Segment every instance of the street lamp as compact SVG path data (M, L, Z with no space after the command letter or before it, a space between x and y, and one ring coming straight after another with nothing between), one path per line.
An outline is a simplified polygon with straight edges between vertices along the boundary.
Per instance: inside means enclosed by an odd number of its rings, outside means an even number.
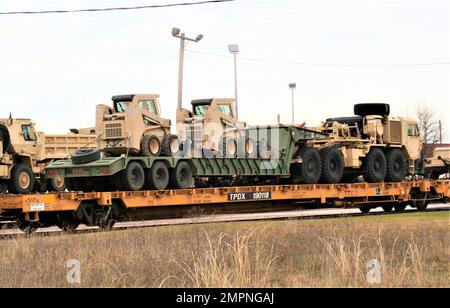
M234 58L234 64L235 84L235 93L236 113L236 117L238 117L239 113L238 94L238 87L237 68L237 55L238 55L240 51L239 49L239 45L235 44L230 44L228 47L230 53L233 54Z
M184 59L185 47L189 42L193 42L197 43L203 39L203 35L201 34L197 35L196 39L186 37L186 34L181 32L182 31L178 28L173 28L172 31L172 36L180 39L180 44L179 65L178 88L178 108L182 108L183 90L183 79Z
M297 86L296 83L290 83L289 86L290 90L291 88L292 98L292 124L295 125L295 96L294 98L295 91Z

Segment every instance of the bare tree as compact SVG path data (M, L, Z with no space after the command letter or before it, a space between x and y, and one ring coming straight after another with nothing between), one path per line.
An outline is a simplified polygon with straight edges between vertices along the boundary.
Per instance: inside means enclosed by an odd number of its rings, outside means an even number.
M436 144L441 142L442 135L441 124L442 122L440 121L436 111L428 106L426 105L422 105L417 108L416 115L419 121L419 125L424 144Z

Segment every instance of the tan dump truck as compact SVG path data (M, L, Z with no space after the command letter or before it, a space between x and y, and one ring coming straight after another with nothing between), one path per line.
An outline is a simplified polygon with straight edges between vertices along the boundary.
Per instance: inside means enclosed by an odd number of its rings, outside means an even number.
M433 152L433 157L425 160L425 175L431 179L438 179L442 177L440 176L446 175L450 175L450 147L438 147Z
M96 131L98 139L98 145L99 149L109 155L116 156L125 154L132 156L172 156L178 153L180 147L177 136L171 134L171 121L161 117L161 108L159 102L159 95L155 94L139 94L137 95L121 95L112 97L113 102L112 107L105 105L98 105L96 111Z
M0 193L28 194L34 191L44 192L47 191L62 191L66 188L64 178L57 178L46 181L44 169L49 164L56 160L62 159L68 156L75 151L85 147L96 147L94 129L72 130L76 132L82 132L86 134L73 133L65 135L48 135L36 131L34 125L30 119L10 119L0 119Z
M420 159L421 147L421 140L419 128L417 121L413 119L390 116L390 106L386 104L359 104L354 107L355 116L342 118L331 118L322 123L316 130L329 135L328 140L313 142L313 146L318 149L322 165L322 182L327 183L351 182L362 175L365 181L373 183L386 181L391 182L401 182L410 174L415 174L416 162Z
M177 111L177 133L180 141L183 146L191 142L198 143L194 148L194 153L191 155L195 157L216 156L225 156L229 158L233 158L237 156L248 157L254 154L256 147L255 143L245 135L246 123L242 122L238 120L235 106L234 99L222 98L224 99L204 99L192 101L192 110L180 108Z

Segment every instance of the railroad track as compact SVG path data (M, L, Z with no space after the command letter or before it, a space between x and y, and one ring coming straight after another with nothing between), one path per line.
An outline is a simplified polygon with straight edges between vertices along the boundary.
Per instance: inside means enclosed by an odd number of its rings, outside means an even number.
M416 209L408 207L404 212L398 212L386 213L380 209L375 209L369 214L363 214L357 209L338 209L334 208L326 209L315 209L275 212L255 213L210 215L198 217L170 219L164 219L144 221L124 222L118 222L110 232L132 229L154 227L184 225L234 222L257 221L297 220L318 219L326 219L351 217L372 216L399 215L417 212ZM0 230L0 240L25 238L34 237L58 236L68 234L55 227L50 228L43 228L38 230L32 235L27 235L17 229ZM97 227L91 227L82 226L72 235L105 232ZM450 206L442 204L435 204L430 206L425 212L440 212L445 211L450 213Z

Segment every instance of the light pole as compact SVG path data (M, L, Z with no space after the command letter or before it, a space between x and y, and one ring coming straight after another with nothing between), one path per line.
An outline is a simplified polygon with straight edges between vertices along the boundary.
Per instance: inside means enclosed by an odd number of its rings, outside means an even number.
M184 58L185 48L188 42L194 42L196 43L203 39L203 35L201 34L200 34L194 39L186 37L186 34L181 32L181 30L177 28L173 28L172 31L172 36L180 39L180 45L179 62L178 85L178 108L182 108L183 92L183 78L184 62Z
M237 55L238 55L240 51L239 49L239 45L235 44L230 44L228 47L230 53L233 54L234 58L234 65L235 85L235 93L236 113L236 117L238 117L239 113L238 93L238 85L237 66Z
M296 83L290 83L289 86L290 90L291 88L292 98L292 124L295 125L295 93L296 87L297 87Z

